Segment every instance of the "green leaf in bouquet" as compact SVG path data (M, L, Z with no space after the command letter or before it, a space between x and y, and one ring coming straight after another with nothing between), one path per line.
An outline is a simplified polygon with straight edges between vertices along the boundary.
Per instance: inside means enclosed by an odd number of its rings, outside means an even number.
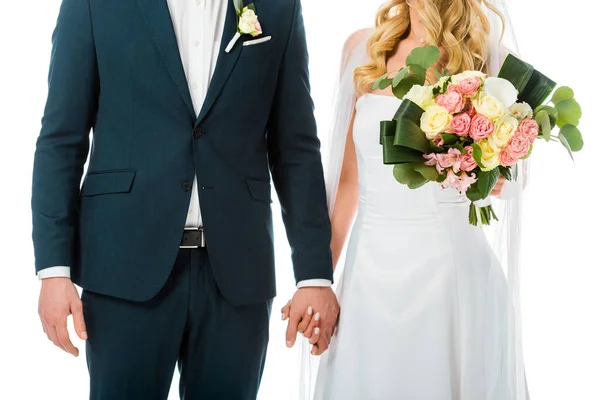
M503 177L509 181L510 181L513 179L512 175L512 171L511 167L499 166L498 168L500 173Z
M381 121L380 126L380 143L383 147L383 160L385 165L404 163L416 163L423 162L423 152L418 151L410 148L394 146L394 141L396 133L396 120L390 121Z
M407 119L413 122L418 125L420 122L421 116L423 115L424 111L420 106L410 100L406 99L402 101L393 118L396 122L401 119Z
M370 91L378 90L383 81L386 80L389 75L389 72L383 75L375 81L371 87Z
M394 166L393 174L395 178L399 183L407 185L411 189L415 189L421 187L429 181L425 177L418 172L414 170L414 164L398 164Z
M572 152L577 152L582 150L584 143L581 132L577 127L573 125L568 124L563 126L560 130L559 135L559 140L561 136L567 141Z
M429 166L422 164L416 164L418 165L414 165L414 170L421 174L423 177L430 181L434 181L434 182L438 180L440 174L438 172L435 166Z
M574 96L574 91L570 88L566 86L562 86L562 87L557 88L553 95L551 100L553 104L557 104L563 100L572 99Z
M407 68L403 68L398 71L398 72L394 77L392 81L392 86L394 87L398 85L406 76L409 72L409 69Z
M519 100L527 103L534 109L545 102L555 88L556 83L537 70L534 70L525 87L522 91L519 92Z
M407 119L403 118L397 121L396 134L393 142L394 146L399 146L409 148L424 153L428 152L430 142L417 124Z
M501 78L506 79L512 83L519 92L522 92L525 88L534 71L533 66L524 62L511 54L509 54L505 60L498 75Z
M571 159L574 161L574 158L572 150L569 143L565 137L561 133L560 135L560 132L558 136L560 141L567 150Z
M455 144L459 140L457 136L453 134L449 134L443 133L441 134L443 141L444 145L451 145Z
M473 143L472 145L473 151L472 155L474 159L477 163L480 168L484 168L484 167L481 160L482 158L482 150L480 146L476 143Z
M500 172L498 168L493 169L488 171L481 171L478 175L478 179L475 183L478 189L479 194L481 195L483 199L487 198L490 194L495 186L500 176Z
M408 73L392 88L393 93L397 98L402 99L410 90L414 85L424 85L426 80L426 71L421 67L417 65L413 65L409 67Z
M379 88L379 90L384 90L388 88L388 87L392 85L393 80L391 79L385 79L380 83Z
M582 111L580 106L575 99L568 99L567 100L563 100L556 104L555 107L558 113L557 126L562 127L568 124L572 125L577 126L582 115Z
M537 115L540 111L544 111L547 112L550 119L551 128L554 129L555 125L556 127L556 122L558 118L558 113L554 107L546 105L541 105L534 110L534 116L538 116Z
M479 190L479 188L477 184L473 184L467 189L466 194L467 198L473 202L478 201L483 199L483 198Z
M540 130L544 139L549 142L551 138L551 133L552 129L548 112L544 110L540 110L535 116L536 121L540 127Z
M418 65L427 70L432 66L439 60L440 56L440 50L435 46L428 46L424 47L417 47L410 53L406 59L406 65Z

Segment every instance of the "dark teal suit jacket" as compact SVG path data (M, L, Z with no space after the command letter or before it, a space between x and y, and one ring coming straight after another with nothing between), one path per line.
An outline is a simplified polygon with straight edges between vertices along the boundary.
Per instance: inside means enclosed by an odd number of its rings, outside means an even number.
M73 281L90 291L141 302L156 295L168 278L177 255L191 197L190 185L196 172L208 249L218 286L227 300L238 306L275 297L275 281L270 177L279 197L291 249L296 279L332 279L329 222L318 141L310 93L306 42L299 0L254 0L264 33L273 40L256 46L241 46L252 37L243 36L229 54L224 48L236 31L236 13L230 3L216 70L199 117L194 112L166 0L64 0L54 32L48 98L36 151L33 178L33 234L37 271L52 266L71 266ZM81 187L84 164L88 158L90 130L94 130L88 170Z

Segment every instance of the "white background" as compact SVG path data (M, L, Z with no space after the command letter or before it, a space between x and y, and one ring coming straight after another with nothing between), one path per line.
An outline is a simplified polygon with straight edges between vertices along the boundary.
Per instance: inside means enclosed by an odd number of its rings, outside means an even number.
M594 93L598 86L594 77L597 57L597 16L590 1L522 0L513 4L512 13L523 57L560 83L572 86L586 113L581 125L587 147L572 164L560 146L538 145L525 206L525 240L523 284L524 330L525 352L532 398L539 400L600 400L600 326L598 319L600 305L598 243L598 183L592 180L598 176L594 148L600 144L596 119L600 118ZM33 273L33 260L30 236L30 179L35 140L38 133L46 92L46 79L51 37L60 0L5 1L0 2L0 275L0 399L51 399L80 400L86 398L88 380L84 354L77 360L53 347L43 333L37 317L37 297L39 285ZM371 25L378 0L358 1L304 0L305 16L310 46L313 87L321 133L325 137L333 85L343 40L352 30ZM283 325L278 319L279 309L292 293L293 285L289 255L281 223L276 220L279 295L275 302L270 336L275 344L269 356L260 397L264 400L282 400L295 390L288 383L295 371L290 362L293 351L284 350Z

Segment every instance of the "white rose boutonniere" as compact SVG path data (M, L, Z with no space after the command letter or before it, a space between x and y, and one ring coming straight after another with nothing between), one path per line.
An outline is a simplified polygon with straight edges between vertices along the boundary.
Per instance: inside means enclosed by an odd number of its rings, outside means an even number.
M250 4L246 6L243 5L243 0L233 0L237 16L237 32L231 40L226 48L225 52L229 53L242 35L251 35L252 37L256 37L262 35L262 28L258 18L254 4Z

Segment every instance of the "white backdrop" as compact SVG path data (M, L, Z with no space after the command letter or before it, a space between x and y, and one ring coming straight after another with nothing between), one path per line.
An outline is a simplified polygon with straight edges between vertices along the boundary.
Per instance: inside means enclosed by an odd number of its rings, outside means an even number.
M560 83L572 86L586 114L581 124L587 147L572 164L560 146L538 146L526 199L523 291L525 351L532 397L539 400L600 400L600 326L598 319L600 302L598 246L600 219L595 208L599 193L597 183L593 183L595 162L592 149L600 143L594 120L598 117L591 84L595 82L590 71L595 65L597 41L595 12L591 2L584 0L561 1L557 0L530 1L520 0L512 10L523 57ZM39 285L33 273L32 245L30 239L30 181L33 153L46 93L46 79L50 48L50 37L61 0L28 0L0 2L0 222L0 325L0 399L47 399L80 400L86 398L88 380L84 354L78 360L54 348L43 333L37 317L37 297ZM326 137L333 83L343 40L353 29L371 25L378 0L349 1L303 0L310 49L313 92L322 136ZM289 361L293 353L284 348L284 325L278 320L279 310L294 290L288 251L280 220L276 219L279 296L274 303L271 338L282 345L269 354L260 400L284 400L294 390L286 383L295 370ZM552 170L553 162L560 163L560 170ZM545 23L547 34L538 33ZM170 398L177 398L175 389Z

